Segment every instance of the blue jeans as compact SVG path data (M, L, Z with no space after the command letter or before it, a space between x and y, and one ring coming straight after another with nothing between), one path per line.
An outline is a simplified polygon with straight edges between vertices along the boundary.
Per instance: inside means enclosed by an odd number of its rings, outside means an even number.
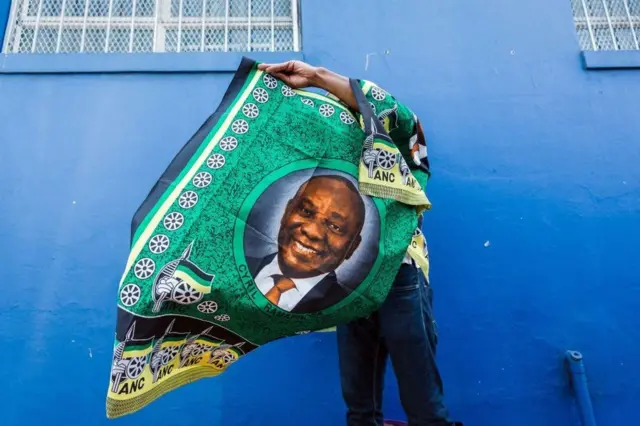
M447 410L443 402L443 385L435 360L437 333L432 311L432 293L421 272L413 266L402 264L388 297L379 310L368 318L363 318L337 328L340 372L343 397L347 406L347 426L383 426L382 399L384 374L387 356L391 358L392 365L397 378L401 402L408 419L408 426L428 426L463 425L449 420Z

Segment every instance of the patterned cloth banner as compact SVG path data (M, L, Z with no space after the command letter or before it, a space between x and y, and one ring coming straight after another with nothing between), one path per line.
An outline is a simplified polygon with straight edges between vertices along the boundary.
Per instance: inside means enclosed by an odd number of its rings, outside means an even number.
M426 259L426 252L414 235L419 211L429 207L420 185L386 132L394 111L372 122L371 107L363 104L363 83L353 82L359 93L362 114L354 115L347 107L326 96L293 89L257 68L257 63L244 58L217 110L201 127L171 162L133 217L130 252L119 287L115 345L107 397L107 417L114 418L137 411L168 391L198 379L218 375L244 355L276 339L328 328L371 314L384 300L409 246L417 243L414 258Z

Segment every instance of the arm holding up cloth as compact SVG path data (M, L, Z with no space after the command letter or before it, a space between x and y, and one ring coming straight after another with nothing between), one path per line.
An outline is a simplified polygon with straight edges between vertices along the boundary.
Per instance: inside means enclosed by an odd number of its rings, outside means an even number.
M392 198L416 207L419 220L410 245L387 298L379 310L372 315L337 327L338 346L342 389L347 408L347 425L354 426L385 424L381 406L385 365L388 356L392 359L402 402L410 424L462 426L460 422L451 422L443 398L443 385L435 360L437 337L431 304L431 288L428 282L428 254L424 237L421 232L422 212L431 206L423 192L430 174L425 137L420 122L414 113L381 88L369 81L350 80L324 68L316 68L297 60L275 65L261 64L260 68L296 88L314 86L326 90L331 96L359 114L361 127L366 131L359 178L360 191L371 196ZM396 184L387 188L374 182L379 175L392 176ZM416 265L421 269L426 280L420 279Z

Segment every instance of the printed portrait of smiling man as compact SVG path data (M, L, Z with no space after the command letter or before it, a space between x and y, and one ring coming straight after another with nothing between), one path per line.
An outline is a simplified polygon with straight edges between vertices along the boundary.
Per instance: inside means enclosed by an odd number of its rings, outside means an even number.
M254 276L257 287L270 302L284 310L296 313L308 313L323 310L337 303L346 297L352 291L338 282L335 270L356 251L362 240L361 234L365 219L365 204L354 184L344 177L333 175L313 176L303 183L287 205L281 219L278 235L278 251L256 261L247 259Z

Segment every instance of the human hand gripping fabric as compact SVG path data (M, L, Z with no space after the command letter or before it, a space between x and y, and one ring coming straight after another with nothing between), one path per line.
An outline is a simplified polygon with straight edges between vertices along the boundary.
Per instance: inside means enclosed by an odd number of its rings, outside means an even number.
M266 72L285 82L289 86L295 89L300 89L312 86L317 86L318 82L318 68L312 66L304 62L292 60L283 63L275 64L259 64L258 69Z
M259 64L258 69L266 72L283 81L289 86L295 89L302 89L308 87L317 87L327 91L335 96L350 107L354 111L358 111L358 106L348 78L322 67L316 67L301 61L293 60L277 64Z

